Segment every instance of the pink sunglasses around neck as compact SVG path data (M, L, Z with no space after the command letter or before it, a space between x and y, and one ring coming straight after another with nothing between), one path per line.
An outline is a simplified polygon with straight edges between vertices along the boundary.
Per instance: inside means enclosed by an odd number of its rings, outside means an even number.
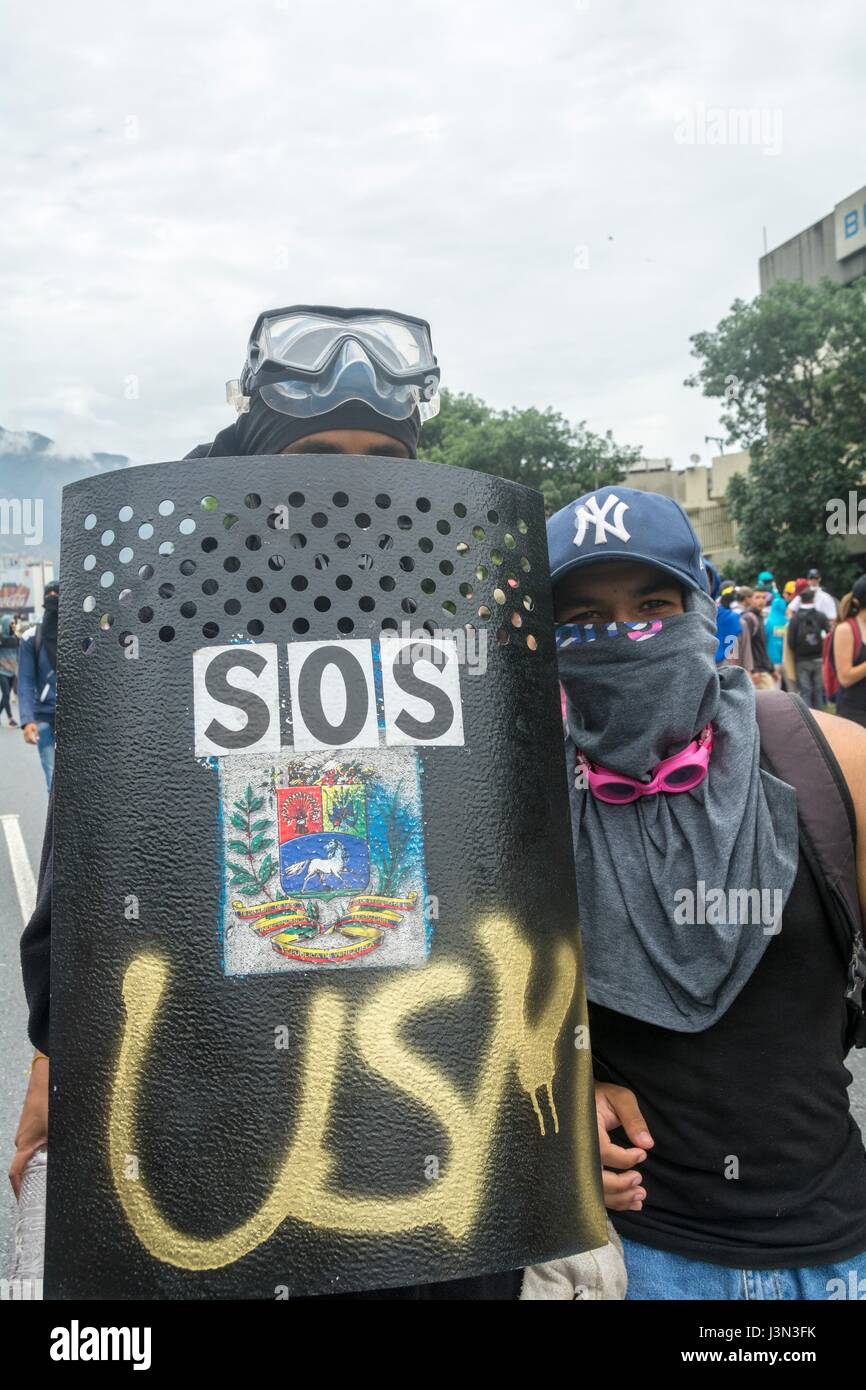
M662 792L670 794L694 790L706 778L713 744L713 724L708 723L699 736L680 752L662 760L653 771L651 782L645 783L590 763L579 749L577 755L577 770L585 774L587 786L596 798L610 804L623 805L628 804L643 796L655 795Z

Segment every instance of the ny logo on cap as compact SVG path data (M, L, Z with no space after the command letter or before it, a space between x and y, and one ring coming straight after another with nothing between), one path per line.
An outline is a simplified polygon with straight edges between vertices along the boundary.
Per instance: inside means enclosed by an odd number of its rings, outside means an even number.
M624 524L623 517L629 505L611 492L601 507L594 495L585 503L576 508L575 515L576 532L573 544L579 546L583 543L588 525L592 524L595 528L594 544L607 543L608 533L628 542L631 537ZM615 508L612 520L607 517L611 506Z

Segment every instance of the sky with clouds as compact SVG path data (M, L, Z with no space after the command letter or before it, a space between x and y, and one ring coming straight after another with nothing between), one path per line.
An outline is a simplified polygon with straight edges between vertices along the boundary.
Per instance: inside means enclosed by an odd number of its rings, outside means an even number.
M223 384L240 371L248 332L260 309L299 301L396 307L430 318L445 385L477 394L496 407L551 405L654 456L711 455L703 436L719 433L717 407L682 384L691 367L689 334L714 326L735 298L756 295L764 226L771 249L817 220L866 182L862 143L866 32L860 0L710 3L704 0L329 0L248 0L243 6L208 0L121 6L100 0L16 7L3 44L2 217L0 221L0 426L44 432L68 450L126 452L136 463L175 458L231 421ZM699 134L723 112L762 112L746 143L702 144Z

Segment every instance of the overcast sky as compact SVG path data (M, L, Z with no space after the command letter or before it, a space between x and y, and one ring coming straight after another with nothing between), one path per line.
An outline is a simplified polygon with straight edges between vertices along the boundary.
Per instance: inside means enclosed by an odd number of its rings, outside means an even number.
M703 436L718 432L716 406L681 384L690 369L689 334L713 327L735 298L756 295L764 225L771 249L809 225L866 182L862 135L866 36L861 0L711 3L701 0L263 0L175 0L132 7L98 0L16 6L4 39L2 172L0 426L43 431L65 448L124 452L140 463L178 457L231 420L223 383L240 372L248 332L259 309L302 301L395 307L430 318L445 385L477 394L495 406L552 406L654 456L711 455ZM699 143L718 110L763 112L755 140L725 145Z

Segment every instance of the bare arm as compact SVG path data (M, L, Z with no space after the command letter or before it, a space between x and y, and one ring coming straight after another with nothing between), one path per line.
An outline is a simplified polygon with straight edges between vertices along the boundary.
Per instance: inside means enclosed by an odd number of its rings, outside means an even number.
M838 679L841 687L848 688L866 677L866 661L857 665L853 664L854 650L854 634L850 623L844 622L836 628L833 639L833 654Z
M48 1125L49 1061L44 1054L37 1052L32 1063L29 1083L15 1137L15 1154L9 1170L9 1177L16 1199L20 1196L21 1183L26 1166L37 1149L47 1144Z
M797 690L796 663L790 640L790 622L785 629L783 640L783 670L791 688Z
M811 711L842 769L855 808L857 828L857 869L858 887L862 916L866 922L866 729L847 719L817 711Z

